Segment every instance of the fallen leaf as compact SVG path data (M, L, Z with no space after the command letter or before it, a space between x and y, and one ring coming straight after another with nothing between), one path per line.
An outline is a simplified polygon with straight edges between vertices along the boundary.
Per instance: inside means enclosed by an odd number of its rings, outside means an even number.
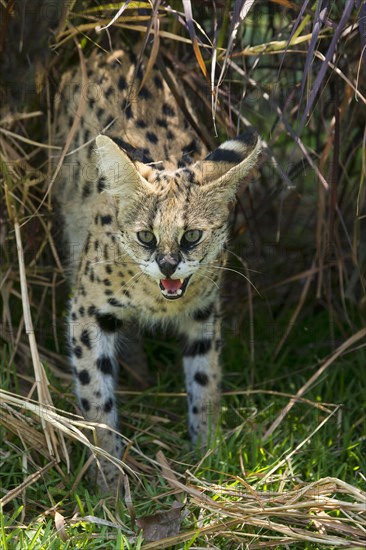
M65 527L65 519L63 515L56 511L55 514L55 524L57 531L58 536L60 537L63 542L65 542L68 540L68 536Z
M181 521L189 514L188 510L182 513L183 504L175 502L170 510L138 518L136 522L138 527L143 530L144 539L151 542L160 540L168 537L177 535L180 531Z

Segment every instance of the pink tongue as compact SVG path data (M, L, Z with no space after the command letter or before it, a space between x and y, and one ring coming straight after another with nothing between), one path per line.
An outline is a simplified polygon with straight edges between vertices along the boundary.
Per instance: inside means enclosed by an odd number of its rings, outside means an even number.
M178 279L174 280L170 279L166 279L160 281L163 286L166 290L172 291L176 291L181 288L182 284L180 280Z

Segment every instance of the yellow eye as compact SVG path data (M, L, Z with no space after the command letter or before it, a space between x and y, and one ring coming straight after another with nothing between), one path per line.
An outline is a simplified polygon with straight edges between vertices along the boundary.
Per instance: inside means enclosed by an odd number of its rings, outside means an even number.
M189 230L184 233L182 238L181 241L181 245L184 247L191 247L197 244L200 240L202 236L203 232L200 230L195 229L193 230Z
M138 239L143 245L151 247L156 245L156 240L155 236L153 232L146 230L145 230L137 232L137 237Z

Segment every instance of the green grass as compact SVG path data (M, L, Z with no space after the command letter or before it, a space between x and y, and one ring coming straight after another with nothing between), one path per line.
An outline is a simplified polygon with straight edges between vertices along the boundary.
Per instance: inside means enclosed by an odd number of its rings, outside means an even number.
M366 457L364 392L365 384L365 350L360 349L343 356L331 366L305 396L308 402L297 403L265 442L262 436L290 399L279 394L294 394L317 368L317 361L324 357L324 342L316 342L303 328L308 322L318 335L327 321L323 311L306 319L295 329L278 360L271 360L271 348L275 343L265 339L255 343L256 361L252 366L243 340L236 335L226 334L226 344L223 355L224 376L221 426L217 433L213 450L203 461L196 451L191 450L186 431L185 397L180 393L183 386L182 372L177 371L174 356L175 346L147 339L147 349L153 374L157 376L158 384L145 392L134 394L127 399L123 389L121 413L125 433L143 454L138 456L132 447L129 454L152 470L129 477L133 505L137 518L170 509L175 499L159 469L151 463L158 451L162 451L173 469L189 481L191 473L196 478L216 485L210 497L221 500L220 487L225 491L231 489L230 501L234 502L243 498L243 487L238 478L243 478L253 487L268 494L281 490L292 490L302 482L309 483L324 477L337 477L365 490ZM72 472L68 474L63 464L53 467L39 480L5 506L1 515L1 549L139 548L142 539L134 529L130 515L122 500L115 505L113 498L105 499L99 496L86 478L81 481L74 492L70 492L74 481L87 456L82 445L71 443ZM1 485L3 491L17 487L25 478L24 466L28 475L47 463L35 449L25 449L18 437L3 431ZM194 540L175 545L175 549L203 547L236 548L242 539L234 533L227 534L198 535ZM181 530L197 529L201 508L188 500L189 516L183 520ZM73 398L69 392L60 398L60 382L55 379L57 390L54 394L58 406L71 410ZM54 517L55 510L65 518L65 543L57 534ZM319 546L301 542L290 547L311 549ZM255 539L255 530L248 525L246 540ZM330 404L327 412L317 408L317 404ZM272 468L276 470L267 481L262 479ZM201 524L209 525L207 516ZM10 374L4 384L14 377Z

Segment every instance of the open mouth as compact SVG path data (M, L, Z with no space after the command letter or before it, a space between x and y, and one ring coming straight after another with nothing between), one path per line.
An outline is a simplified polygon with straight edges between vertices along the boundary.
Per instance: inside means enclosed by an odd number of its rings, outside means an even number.
M162 294L166 299L173 300L181 298L184 294L191 276L184 279L161 279L159 282L159 286Z

